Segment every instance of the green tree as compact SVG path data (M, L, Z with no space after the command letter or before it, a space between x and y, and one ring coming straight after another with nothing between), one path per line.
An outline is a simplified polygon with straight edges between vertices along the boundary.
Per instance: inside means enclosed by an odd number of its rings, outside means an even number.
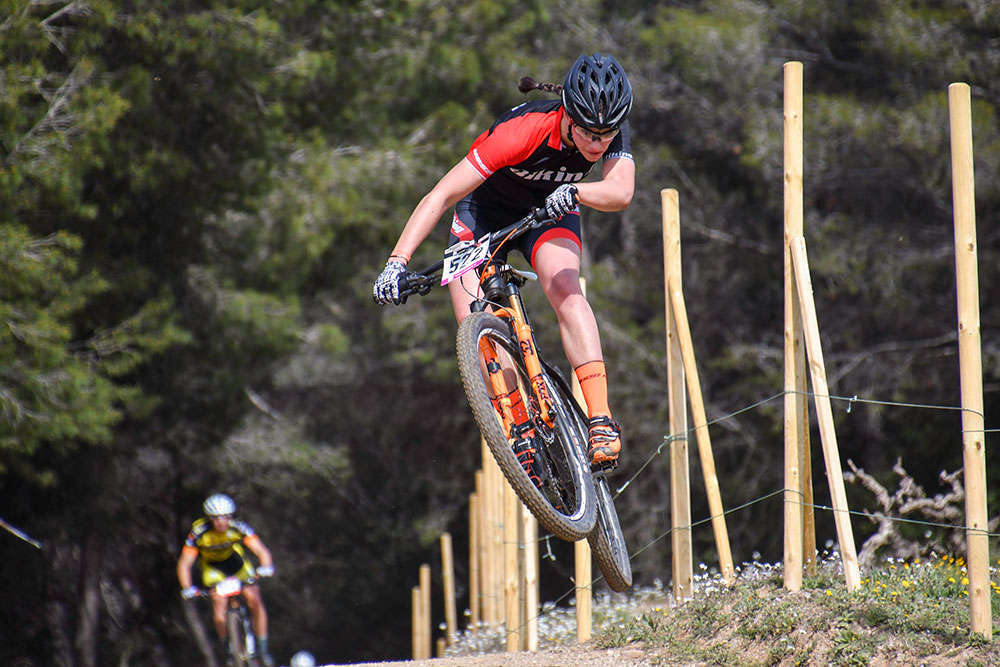
M5 517L43 541L41 554L20 542L0 542L0 575L19 601L0 610L0 626L23 629L20 639L0 642L0 662L163 664L200 661L172 574L179 542L207 492L228 489L277 555L279 576L266 587L277 651L307 644L338 661L406 656L409 615L384 612L407 607L412 578L445 528L462 544L478 439L454 370L454 320L443 292L412 300L403 308L374 308L370 284L415 203L501 112L524 99L514 87L523 74L557 82L579 52L613 52L628 68L636 93L633 127L640 186L630 209L615 215L586 215L584 264L609 363L613 406L626 427L625 479L640 472L617 500L640 583L668 576L661 446L666 428L659 189L674 186L681 192L685 292L710 418L721 417L781 390L781 64L800 59L806 68L806 234L829 374L835 393L954 405L957 395L945 86L964 77L973 85L979 218L987 221L998 209L995 28L998 10L983 2L864 3L734 0L658 3L584 1L567 8L545 2L296 0L292 2L0 2L0 311L8 325L0 336L0 461ZM836 413L842 451L876 475L900 455L919 483L957 465L957 416L857 405ZM780 488L780 400L713 425L713 443L727 507ZM777 560L781 544L774 505L756 504L730 517L735 558L756 551ZM996 305L983 300L988 413L996 403ZM997 235L980 225L981 286L997 281ZM547 306L537 292L531 305L548 354L561 349ZM572 587L558 545L542 596L552 600ZM436 260L447 233L443 223L413 261L416 266ZM711 532L697 530L698 559L714 561ZM708 515L694 461L695 517Z

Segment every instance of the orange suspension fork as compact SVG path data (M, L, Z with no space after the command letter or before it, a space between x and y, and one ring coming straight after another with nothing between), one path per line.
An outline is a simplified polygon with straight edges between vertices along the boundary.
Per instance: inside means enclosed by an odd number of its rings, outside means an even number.
M507 387L502 368L493 343L488 338L480 338L479 343L480 357L484 365L496 403L500 409L505 430L509 428L515 422L512 410L512 402L509 395L511 390Z
M542 369L535 345L531 328L525 320L520 300L516 298L510 298L510 308L495 309L494 314L511 322L516 336L534 394L538 401L543 421L551 428L555 426L555 413L550 395L542 373Z

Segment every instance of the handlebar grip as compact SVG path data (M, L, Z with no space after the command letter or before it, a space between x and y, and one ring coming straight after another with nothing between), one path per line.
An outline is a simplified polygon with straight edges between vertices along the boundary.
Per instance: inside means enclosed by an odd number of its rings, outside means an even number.
M405 304L409 295L413 293L413 291L410 286L409 281L411 274L407 272L402 275L399 281L399 304Z
M531 209L528 217L532 222L531 228L545 227L557 223L555 219L550 217L544 207L536 207Z
M406 303L407 297L414 294L421 295L427 294L430 290L434 281L432 277L424 273L410 272L406 272L400 279L399 285L400 304Z
M191 586L181 590L181 596L183 600L188 601L207 596L208 592L201 587Z

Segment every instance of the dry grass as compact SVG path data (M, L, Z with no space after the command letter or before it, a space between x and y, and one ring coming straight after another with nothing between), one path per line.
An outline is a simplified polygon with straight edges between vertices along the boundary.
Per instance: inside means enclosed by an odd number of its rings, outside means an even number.
M969 610L965 565L961 558L937 555L905 561L890 559L864 571L861 589L849 594L844 585L838 558L832 555L821 560L817 576L806 580L802 590L793 593L783 589L780 566L754 562L740 567L735 585L726 587L719 576L707 573L697 578L695 598L676 606L661 587L637 590L629 595L601 596L594 604L594 650L632 649L636 664L665 665L865 665L873 664L942 665L1000 665L1000 649L968 632ZM575 644L575 611L549 607L539 620L541 649ZM503 631L481 629L465 633L447 655L468 656L503 652ZM992 572L994 634L1000 629L1000 598L996 568Z

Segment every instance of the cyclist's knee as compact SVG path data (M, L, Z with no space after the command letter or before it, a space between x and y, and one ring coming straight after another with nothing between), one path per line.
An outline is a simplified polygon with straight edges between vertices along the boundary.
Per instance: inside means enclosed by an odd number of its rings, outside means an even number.
M563 280L556 276L546 291L546 295L557 315L561 319L584 315L590 311L590 306L580 288L578 273L570 280Z
M255 610L259 607L263 608L263 603L258 589L255 586L251 587L249 586L244 588L244 595L248 608Z
M222 601L221 604L213 604L213 619L217 625L225 623L226 608L225 601Z
M536 260L535 268L538 272L540 284L549 300L554 304L564 301L573 297L583 295L580 280L579 266L563 261L564 258L546 257L544 261Z

